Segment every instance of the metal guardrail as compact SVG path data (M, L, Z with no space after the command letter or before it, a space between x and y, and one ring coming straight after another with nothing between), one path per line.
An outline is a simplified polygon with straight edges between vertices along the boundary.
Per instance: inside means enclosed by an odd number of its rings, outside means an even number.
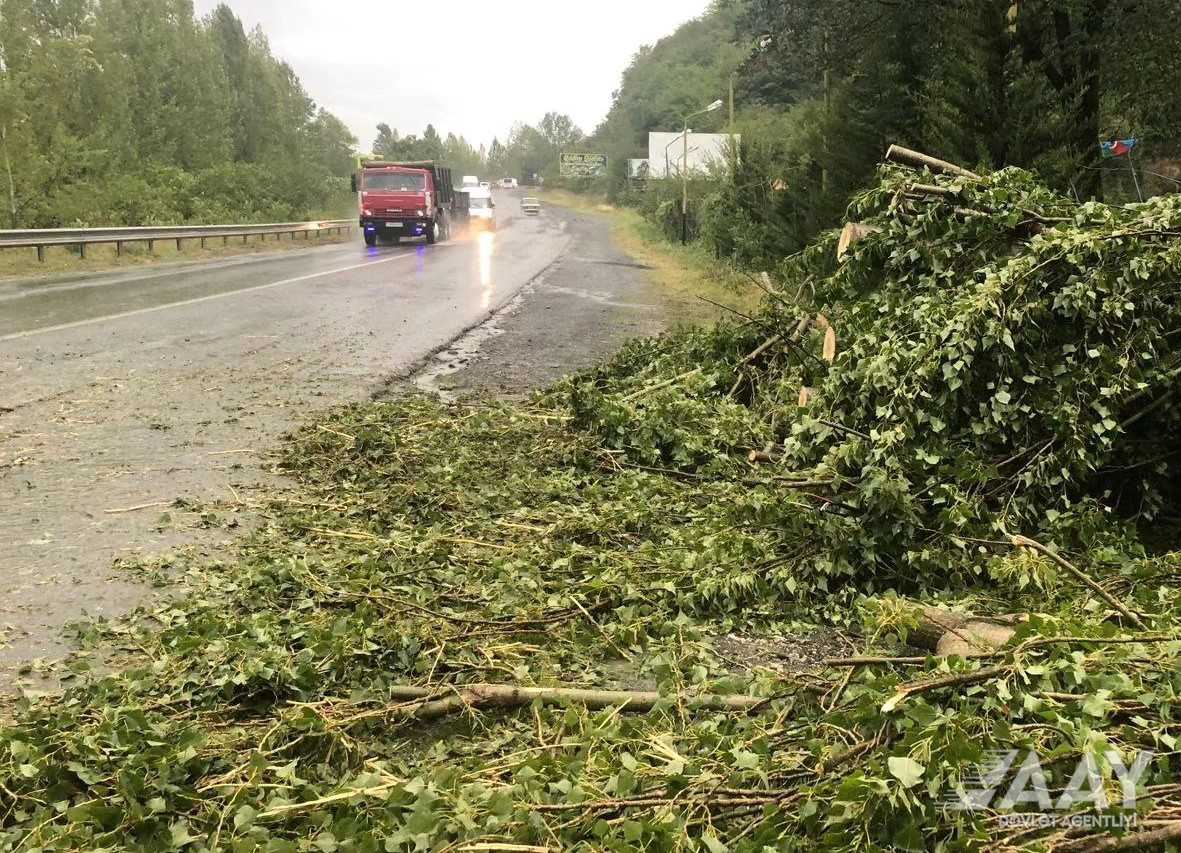
M226 245L231 238L241 237L245 244L252 235L264 238L273 234L278 239L289 233L294 240L297 233L308 237L314 232L318 237L325 231L339 233L344 230L351 232L357 220L328 220L310 222L237 225L139 227L29 230L0 230L0 248L35 248L39 261L44 261L46 248L52 246L77 246L80 257L85 258L87 245L114 244L121 257L125 243L146 242L151 252L156 241L175 239L178 251L182 249L184 240L200 240L203 249L209 240L221 238Z

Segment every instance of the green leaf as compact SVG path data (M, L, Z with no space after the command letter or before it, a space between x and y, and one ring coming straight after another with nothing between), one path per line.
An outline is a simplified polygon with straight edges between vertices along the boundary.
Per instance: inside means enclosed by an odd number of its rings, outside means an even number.
M908 757L902 756L892 756L888 758L889 773L896 778L905 788L912 788L920 782L925 771L925 766Z
M239 808L235 815L234 822L235 828L240 831L246 830L253 826L259 813L252 807L247 805Z
M729 847L721 841L712 833L705 833L702 837L702 841L711 853L729 853Z

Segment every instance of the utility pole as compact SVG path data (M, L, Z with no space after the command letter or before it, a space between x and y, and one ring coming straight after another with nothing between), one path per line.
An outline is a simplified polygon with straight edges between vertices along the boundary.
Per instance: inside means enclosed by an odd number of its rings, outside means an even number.
M731 72L729 79L729 125L731 136L734 134L735 116L735 82L736 72Z
M729 126L732 178L737 175L738 161L738 153L736 144L735 123L735 80L737 72L731 72L729 79Z
M688 224L687 220L688 210L688 177L687 170L688 148L688 135L689 131L688 122L686 118L683 135L682 182L683 187L682 208L682 245L686 245L688 240Z
M827 192L829 171L828 166L830 155L829 149L830 115L830 80L829 57L829 35L826 27L823 37L823 95L824 117L825 124L823 134L823 160L821 177L822 181L822 192Z
M688 171L687 169L689 148L688 143L689 126L692 119L723 108L724 102L720 99L713 102L706 108L685 117L683 133L682 180L682 207L681 216L682 244L688 244Z
M17 208L15 200L15 187L11 164L7 137L8 135L8 124L0 125L0 142L3 146L4 152L4 162L8 183L10 206L10 227L14 229L17 228Z
M1142 203L1144 202L1144 196L1139 181L1136 169L1133 160L1133 155L1131 150L1129 150L1127 157L1132 175L1134 184L1139 201Z

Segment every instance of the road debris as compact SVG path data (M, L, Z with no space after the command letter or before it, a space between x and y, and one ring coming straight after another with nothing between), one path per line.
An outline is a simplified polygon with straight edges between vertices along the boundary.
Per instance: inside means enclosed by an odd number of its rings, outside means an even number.
M1167 517L1179 494L1181 411L1172 393L1181 357L1181 202L1173 198L1125 209L1073 204L1015 170L982 177L906 152L903 159L942 174L891 168L851 208L866 232L837 259L838 232L781 265L762 311L747 319L630 344L612 361L525 403L448 404L414 398L347 408L295 435L283 460L303 494L277 499L232 562L188 567L184 594L144 618L94 629L129 650L128 668L71 689L63 701L33 705L0 733L0 849L531 849L842 850L865 849L1124 849L1169 837L1181 808L1177 739L1181 737L1181 553ZM1015 827L969 786L997 752L1034 756L1049 778L1038 794L1046 822ZM1068 800L1061 794L1078 767L1092 768L1106 799ZM1120 821L1056 824L1063 815ZM807 637L808 655L778 655ZM1129 805L1120 785L1138 767Z

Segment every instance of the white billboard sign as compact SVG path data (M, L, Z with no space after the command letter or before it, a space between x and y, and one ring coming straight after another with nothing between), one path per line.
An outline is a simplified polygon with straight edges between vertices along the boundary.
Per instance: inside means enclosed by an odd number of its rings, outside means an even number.
M741 140L741 135L695 133L689 132L688 139L687 171L691 174L707 172L716 165L724 165L730 157L731 138L737 145ZM682 169L682 162L685 158L685 134L678 132L651 132L649 136L649 173L652 178L680 177Z

